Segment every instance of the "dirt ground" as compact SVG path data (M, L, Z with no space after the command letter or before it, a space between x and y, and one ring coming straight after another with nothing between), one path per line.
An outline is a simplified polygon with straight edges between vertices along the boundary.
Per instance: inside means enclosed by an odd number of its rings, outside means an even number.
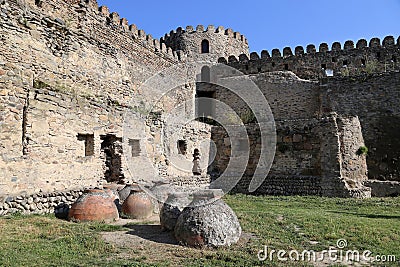
M122 249L121 257L142 259L146 262L153 263L167 261L178 266L181 261L188 258L199 257L203 257L209 253L213 253L212 249L197 249L185 247L178 244L174 237L173 232L167 232L162 230L159 221L158 215L155 215L144 222L130 219L122 219L112 224L115 225L120 225L129 229L128 231L104 232L102 234L103 239L108 243ZM236 246L240 246L250 241L252 235L246 234L244 233Z
M103 232L101 237L108 243L113 245L121 250L119 257L128 259L133 258L149 263L161 263L166 261L175 266L181 266L182 261L188 258L205 257L214 251L211 249L197 249L185 247L178 244L173 235L173 232L167 232L162 230L160 224L158 214L144 221L128 219L122 219L112 224L123 226L129 230L125 231L109 232ZM369 266L368 262L330 262L329 259L321 262L310 263L316 267L332 266L335 263L344 266ZM256 237L251 234L243 233L235 249L239 248ZM320 251L316 254L320 257Z

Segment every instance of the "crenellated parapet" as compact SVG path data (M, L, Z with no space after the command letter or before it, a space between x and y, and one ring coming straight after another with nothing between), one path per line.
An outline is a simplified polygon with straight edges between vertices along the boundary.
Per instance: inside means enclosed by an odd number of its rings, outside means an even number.
M140 42L144 46L149 49L157 53L160 53L169 57L175 60L180 60L180 53L176 52L169 48L164 44L159 41L158 39L154 39L152 35L147 33L142 29L138 29L135 24L130 24L126 18L121 18L117 12L111 12L107 6L101 6L97 8L99 13L99 14L107 18L107 23L111 24L115 26L123 28L125 32L129 32L131 34L131 38ZM89 0L90 3L93 0Z
M215 27L213 24L206 27L199 25L195 27L191 26L186 26L185 28L179 27L160 39L160 42L166 45L166 46L174 51L180 51L186 55L191 60L202 60L216 62L219 57L224 56L245 54L249 56L248 46L248 42L245 36L238 32L236 32L229 28L227 29L221 26Z
M209 26L205 27L202 25L197 25L194 29L194 27L190 25L183 29L182 27L178 27L175 31L173 29L169 34L165 34L165 36L160 40L163 42L168 44L173 43L175 38L179 37L186 33L189 34L194 34L199 33L201 34L206 33L224 35L230 38L241 41L242 42L246 45L248 45L248 41L245 36L238 32L233 31L231 28L226 29L222 26L215 27L214 25L207 25Z
M386 36L382 41L378 38L372 38L369 42L365 39L361 39L356 42L349 40L342 44L338 42L334 42L330 47L327 43L322 43L317 47L311 43L305 48L301 46L295 47L294 51L289 47L285 47L282 51L274 48L271 52L264 50L259 54L253 51L249 56L245 55L222 57L218 59L219 63L227 64L249 74L255 73L286 70L295 72L300 77L310 79L314 79L334 75L340 75L344 76L367 73L393 71L400 70L400 37L396 39L392 36Z
M110 36L115 36L119 34L118 32L122 32L119 37L123 38L126 34L134 41L147 49L162 56L174 61L179 60L179 54L171 49L160 43L159 39L154 39L150 34L146 34L144 30L140 29L139 30L135 24L130 24L126 18L122 18L117 12L113 12L106 6L99 6L97 0L54 0L66 3L67 5L72 7L81 15L89 16L95 19L90 22L96 21L104 23L108 28ZM49 4L44 1L36 0L28 0L36 3L35 5L43 9L51 8ZM65 17L70 17L74 15L68 13ZM73 21L77 19L73 17L67 20ZM92 25L92 29L96 27L96 25Z

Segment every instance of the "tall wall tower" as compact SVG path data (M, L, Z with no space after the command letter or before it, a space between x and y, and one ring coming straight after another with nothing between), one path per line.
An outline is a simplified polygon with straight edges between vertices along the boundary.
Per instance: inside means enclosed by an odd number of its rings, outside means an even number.
M239 56L241 54L249 55L249 49L247 39L238 32L235 32L231 29L225 29L221 26L216 28L212 25L210 25L205 29L203 25L198 25L195 30L193 26L187 26L185 30L180 27L175 31L171 31L170 34L166 34L164 38L161 38L161 42L164 43L179 55L182 57L180 58L186 57L186 60L195 61L204 61L217 62L219 57L227 57L231 55Z

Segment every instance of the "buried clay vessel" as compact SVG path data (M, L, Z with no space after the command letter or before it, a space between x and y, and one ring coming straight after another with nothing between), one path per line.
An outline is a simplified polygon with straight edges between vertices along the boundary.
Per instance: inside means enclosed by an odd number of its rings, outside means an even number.
M113 198L114 196L114 202L117 207L119 213L120 211L121 213L121 203L119 193L119 188L123 189L123 184L121 188L121 185L110 183L112 184L109 184L103 185L104 190L107 190L110 194Z
M131 183L133 184L128 184L126 185L120 190L118 192L120 203L122 203L128 198L131 193L132 190L140 189L139 185L136 183Z
M163 205L160 211L160 224L163 230L169 231L173 231L175 227L177 221L183 209L190 204L189 194L182 192L178 192L176 193L170 193L167 199Z
M213 190L204 190L193 195L194 199L182 212L178 219L174 230L175 236L178 242L184 245L192 247L212 247L229 246L238 242L241 235L241 227L237 218L237 217L233 211L221 198L223 194L222 190Z
M123 216L133 219L145 219L150 217L153 213L154 206L150 196L140 188L132 188L130 195L126 199L122 205L122 212Z
M77 200L72 206L70 210L69 209L68 219L73 221L84 222L111 222L119 219L119 215L117 207L115 204L115 197L110 190L94 189L86 190Z

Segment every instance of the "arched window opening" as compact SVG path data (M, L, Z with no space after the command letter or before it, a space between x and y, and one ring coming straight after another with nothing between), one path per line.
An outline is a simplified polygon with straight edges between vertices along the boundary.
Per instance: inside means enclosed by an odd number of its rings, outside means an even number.
M205 40L202 41L201 46L201 53L209 53L210 49L209 51L209 41L205 39Z
M178 145L178 154L185 155L187 154L187 141L185 140L178 140L177 147Z
M208 118L212 119L215 118L215 112L216 106L215 108L216 91L208 91L196 90L196 117L199 118L203 117L204 118Z

